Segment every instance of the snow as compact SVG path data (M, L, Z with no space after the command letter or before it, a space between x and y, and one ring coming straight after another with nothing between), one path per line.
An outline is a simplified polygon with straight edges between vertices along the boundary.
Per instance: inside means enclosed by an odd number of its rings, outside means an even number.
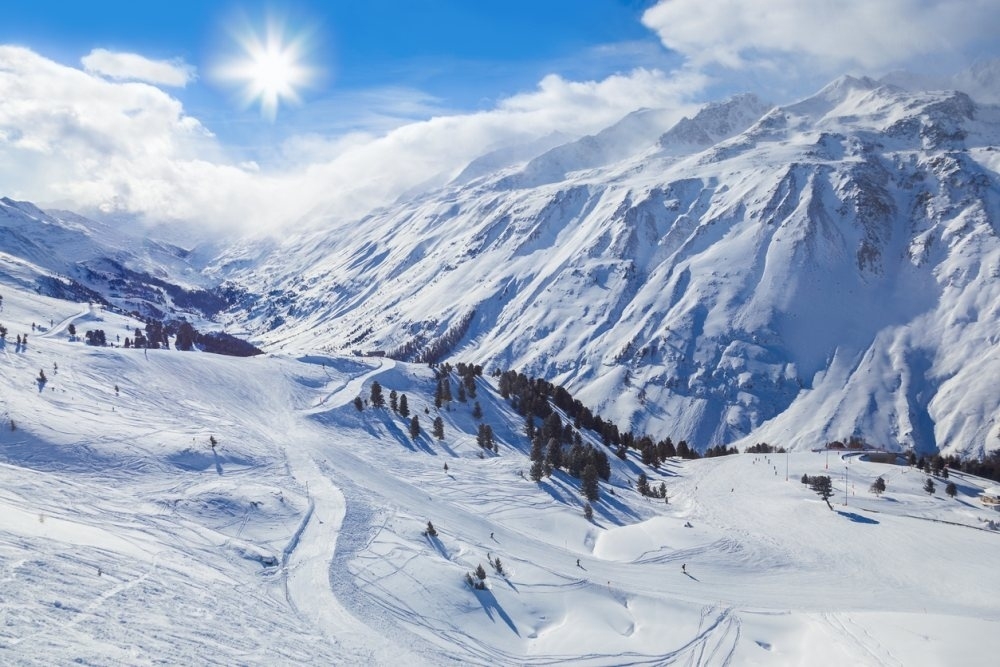
M0 557L0 662L7 664L553 664L895 664L904 665L983 664L1000 649L996 531L987 528L997 514L977 501L988 481L953 472L958 498L923 491L924 475L913 469L867 462L859 455L805 452L669 462L649 474L652 485L666 482L669 503L640 497L632 488L641 464L612 457L613 473L587 522L577 482L560 473L537 484L522 476L529 468L522 421L485 378L478 381L477 400L496 435L500 454L479 457L470 402L442 409L446 439L430 438L435 380L430 368L384 359L314 353L237 359L194 352L90 347L69 338L68 323L125 332L139 324L128 317L36 294L17 280L18 266L0 258L2 321L11 331L0 355ZM352 402L376 381L405 395L426 432L411 440L405 419L386 409L357 411ZM798 480L803 473L832 475L834 512ZM481 563L488 572L486 591L471 591L463 577ZM889 487L880 499L867 491L879 474ZM27 331L28 347L17 350L10 338ZM488 560L500 557L506 575L496 575ZM35 381L40 367L49 378L41 388ZM423 534L432 520L439 536Z
M564 385L588 406L640 432L687 441L697 448L764 441L801 450L856 435L889 449L980 456L999 448L1000 402L991 380L1000 370L997 343L1000 194L996 145L1000 139L1000 111L954 91L909 91L872 80L842 77L806 100L771 110L750 95L710 106L660 134L667 113L641 112L598 134L551 148L523 166L504 162L495 170L374 212L349 229L342 224L290 234L265 252L247 248L218 259L212 270L261 296L251 309L239 303L223 319L275 349L292 354L385 350L413 360L442 338L455 338L442 357L520 371Z

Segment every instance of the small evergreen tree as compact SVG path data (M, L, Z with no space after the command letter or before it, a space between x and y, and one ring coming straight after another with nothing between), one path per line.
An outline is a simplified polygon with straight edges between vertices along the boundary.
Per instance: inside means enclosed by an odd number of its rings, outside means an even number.
M483 413L480 405L478 401L476 401L473 408L472 415L474 419L479 420L483 418Z
M499 557L496 557L492 562L494 569L499 576L504 576L505 574L502 564Z
M373 381L370 390L370 402L372 407L379 408L384 407L385 403L385 399L383 395L382 388L378 381Z
M928 477L925 482L923 488L928 494L933 495L936 489L936 487L932 479Z
M593 502L598 500L600 496L599 491L598 475L596 466L592 464L586 464L582 470L581 483L581 492L588 501Z
M69 335L75 337L76 335L76 328L74 323L70 323L68 326L68 331Z
M463 403L467 401L467 396L464 384L459 383L458 387L457 400Z
M409 431L411 438L416 439L420 436L420 427L418 415L414 415L411 420L409 427Z
M409 416L410 412L408 405L408 401L405 394L401 394L399 397L398 407L398 411L401 416L405 418Z
M870 491L878 497L885 492L886 488L886 484L884 479L880 476L871 484Z
M953 482L949 481L946 487L945 492L949 497L954 498L957 494L957 485Z
M493 437L493 432L490 425L484 423L479 425L477 436L477 444L484 449L492 449L494 444Z
M540 435L537 435L532 441L532 445L529 456L530 460L540 462L545 459Z
M809 485L811 481L809 476L805 473L804 473L801 479L801 483L804 485Z
M556 437L552 437L548 440L548 444L546 449L545 462L555 468L559 468L563 465L562 446Z
M640 472L636 484L636 490L643 496L649 495L650 488L649 490L648 478L644 472Z
M537 482L541 481L543 474L543 466L542 461L538 460L532 461L529 474L531 480Z
M390 408L394 413L399 411L398 393L394 389L389 392L389 404Z
M484 582L486 578L486 572L481 563L477 565L475 572L476 577L480 582Z
M433 421L432 434L436 439L441 440L444 438L444 428L443 419L438 415Z
M827 503L829 509L833 510L832 506L828 499L833 495L832 481L829 476L819 476L811 478L811 489L815 492Z
M355 407L359 412L363 411L363 401L361 397L360 396L356 396L353 402Z

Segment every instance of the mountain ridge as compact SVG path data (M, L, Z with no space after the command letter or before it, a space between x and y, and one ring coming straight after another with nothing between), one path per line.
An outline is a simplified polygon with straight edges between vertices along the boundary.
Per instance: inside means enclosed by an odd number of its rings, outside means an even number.
M277 350L378 351L409 360L474 359L491 367L512 368L565 385L591 407L636 431L687 439L698 448L766 439L802 449L856 435L888 448L980 455L1000 447L993 425L1000 417L1000 405L981 384L987 368L999 370L995 333L1000 297L994 278L1000 264L999 107L977 103L959 91L914 91L866 78L841 77L807 99L775 108L750 95L735 96L661 130L669 114L648 110L631 115L601 133L547 149L543 141L520 155L541 154L515 165L515 153L484 158L470 177L372 212L356 224L287 230L281 238L242 242L185 269L197 284L225 290L230 304L220 321Z

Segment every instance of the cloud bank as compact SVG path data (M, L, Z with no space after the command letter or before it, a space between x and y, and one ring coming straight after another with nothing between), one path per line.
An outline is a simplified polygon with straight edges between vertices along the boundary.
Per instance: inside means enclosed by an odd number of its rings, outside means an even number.
M114 52L99 48L93 50L81 59L85 71L116 80L140 81L158 85L183 88L195 78L195 71L193 67L178 59L170 60L151 60L135 53Z
M243 163L231 156L204 124L185 112L179 100L149 83L108 79L108 62L83 70L59 64L23 47L0 46L0 188L3 194L51 206L139 215L154 221L182 220L229 230L264 229L291 222L313 211L327 221L356 219L376 206L387 204L404 193L445 182L476 157L499 146L530 140L558 131L574 136L595 132L640 106L676 108L679 116L691 108L683 102L703 85L702 77L692 74L674 77L655 70L640 69L597 81L569 81L555 75L544 78L534 90L504 99L490 110L467 114L445 115L403 125L378 136L360 133L335 138L302 135L287 141L279 168Z
M643 14L642 23L656 32L666 47L684 55L693 67L719 66L738 70L760 67L776 70L810 70L816 73L841 74L853 68L876 74L933 54L963 53L996 39L996 29L1000 24L1000 4L993 0L795 0L663 0Z
M502 99L484 111L454 114L437 108L438 101L406 88L371 91L358 97L370 111L397 109L367 131L334 126L288 138L265 164L247 163L227 150L203 122L187 113L180 101L161 87L181 87L192 81L195 71L181 61L154 61L138 55L96 49L82 59L82 69L58 64L24 47L0 46L0 194L53 206L135 215L159 222L178 220L225 230L273 229L308 217L328 225L351 221L403 195L445 183L475 158L501 147L530 142L557 132L570 137L597 132L639 107L675 109L678 118L692 111L692 102L723 74L737 72L741 89L756 76L774 82L808 76L823 80L856 68L868 74L905 65L911 60L948 51L969 54L982 44L993 44L993 28L1000 23L1000 4L992 0L878 0L664 0L644 13L642 22L657 33L664 45L683 56L686 64L676 72L637 68L598 80L574 81L555 75L545 76L534 89ZM431 118L407 122L399 118L400 111Z

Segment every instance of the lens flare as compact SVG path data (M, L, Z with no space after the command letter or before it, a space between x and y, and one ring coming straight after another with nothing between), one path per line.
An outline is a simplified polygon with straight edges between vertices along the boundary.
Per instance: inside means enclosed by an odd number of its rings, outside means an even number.
M263 33L258 32L246 21L232 33L240 51L238 55L217 68L216 73L219 78L226 82L237 86L239 102L244 109L259 103L261 115L273 122L276 118L280 105L301 104L300 90L311 85L317 74L315 69L305 64L304 59L308 52L308 34L304 32L290 36L283 23L273 17L267 19Z

